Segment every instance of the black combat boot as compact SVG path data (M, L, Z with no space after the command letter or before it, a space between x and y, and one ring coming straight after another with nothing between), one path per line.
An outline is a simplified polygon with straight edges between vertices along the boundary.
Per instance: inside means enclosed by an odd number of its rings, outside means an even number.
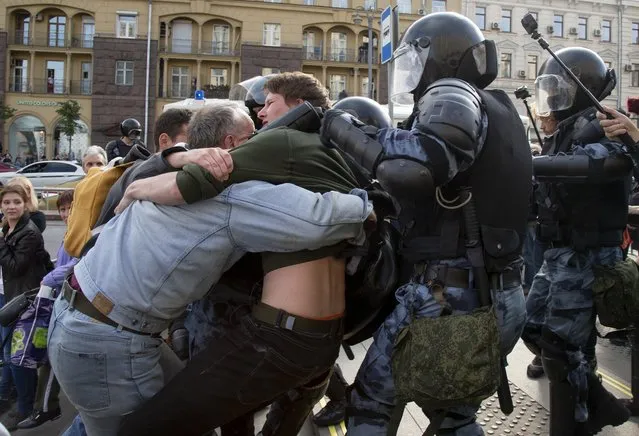
M630 417L630 412L621 401L608 391L604 387L599 376L591 372L588 376L588 396L587 403L589 411L588 429L592 434L596 434L606 426L619 426L626 422Z
M527 377L533 379L537 379L543 377L545 373L542 363L541 357L535 356L532 361L527 367Z

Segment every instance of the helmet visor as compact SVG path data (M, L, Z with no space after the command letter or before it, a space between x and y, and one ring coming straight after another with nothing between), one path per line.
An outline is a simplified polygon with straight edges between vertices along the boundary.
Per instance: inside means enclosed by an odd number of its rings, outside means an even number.
M236 84L232 86L229 92L229 100L239 101L243 101L247 100L247 96L252 87L256 85L257 82L263 81L263 76L256 76Z
M576 85L573 81L561 74L545 74L537 77L535 81L536 93L536 105L539 116L549 116L552 112L566 110L572 107L574 102L577 89Z
M391 92L391 99L396 104L409 105L413 105L413 95L410 93L415 90L419 84L430 49L430 45L423 47L416 43L402 43L394 53L393 58L393 78Z

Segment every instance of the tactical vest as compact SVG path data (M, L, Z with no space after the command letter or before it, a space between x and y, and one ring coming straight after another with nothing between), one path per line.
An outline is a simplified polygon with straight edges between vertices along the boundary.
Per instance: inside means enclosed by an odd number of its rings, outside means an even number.
M470 187L474 201L478 221L480 225L486 265L489 272L501 272L510 264L519 259L525 237L531 192L532 160L529 145L522 122L512 102L503 91L495 90L488 91L478 90L488 117L488 130L486 139L480 154L476 159L471 168L459 174L441 190L445 199L457 198L460 187ZM440 206L432 196L426 199L399 199L402 211L399 218L404 228L404 246L401 252L406 265L427 261L458 258L466 256L466 241L462 209L450 210Z
M538 207L538 237L541 242L550 243L555 247L569 246L578 251L594 248L620 245L623 240L623 232L627 223L628 203L631 186L630 172L627 178L603 184L551 183L540 183L536 193L536 200ZM592 125L599 127L594 108L590 108L560 123L553 137L553 146L547 151L549 155L564 153L570 154L574 145L584 145L601 141L605 137L601 129L593 130Z

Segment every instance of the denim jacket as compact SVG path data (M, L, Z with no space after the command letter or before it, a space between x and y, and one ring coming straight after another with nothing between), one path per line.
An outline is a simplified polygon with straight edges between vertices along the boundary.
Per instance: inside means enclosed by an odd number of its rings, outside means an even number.
M103 313L122 326L139 331L154 333L164 330L171 319L180 315L189 303L203 297L226 270L247 252L291 252L331 245L349 239L356 244L362 244L366 238L362 224L373 209L364 190L352 190L352 195L333 192L316 194L291 184L273 185L258 180L232 185L214 198L183 206L164 206L144 201L134 203L104 226L95 246L74 268L75 275L86 297Z

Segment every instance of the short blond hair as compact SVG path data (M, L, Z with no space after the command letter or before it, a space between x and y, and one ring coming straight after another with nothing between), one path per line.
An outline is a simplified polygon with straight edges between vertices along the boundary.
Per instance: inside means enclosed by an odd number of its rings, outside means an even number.
M17 176L9 180L6 186L21 186L26 192L28 197L28 201L25 201L25 209L31 212L38 211L38 201L36 193L32 183L29 179L23 176Z

